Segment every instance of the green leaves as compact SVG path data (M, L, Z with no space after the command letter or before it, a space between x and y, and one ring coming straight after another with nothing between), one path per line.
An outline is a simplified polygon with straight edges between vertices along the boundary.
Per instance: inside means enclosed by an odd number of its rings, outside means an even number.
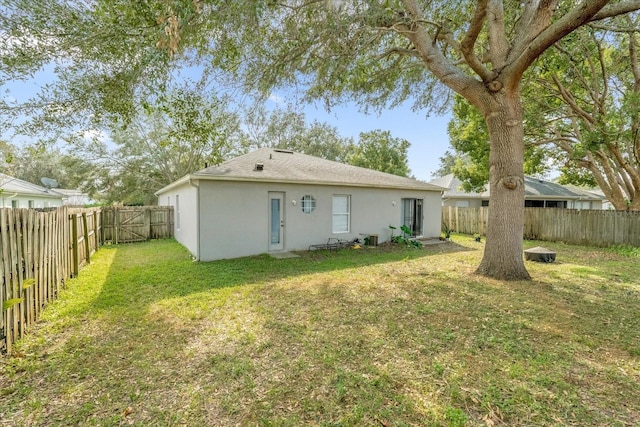
M23 280L22 289L25 290L35 285L35 279L31 278Z
M2 310L7 310L20 303L24 301L24 298L15 298L11 299L8 299L3 301Z
M349 159L348 162L353 165L376 170L401 176L407 176L411 173L408 164L408 157L407 152L410 144L406 139L392 137L389 131L376 130L369 132L362 132L359 136L359 141Z

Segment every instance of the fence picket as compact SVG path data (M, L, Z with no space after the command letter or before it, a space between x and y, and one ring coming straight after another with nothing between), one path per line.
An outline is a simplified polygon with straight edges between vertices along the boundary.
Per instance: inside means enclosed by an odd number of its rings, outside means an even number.
M0 282L0 353L10 353L14 342L21 337L38 318L43 308L57 297L69 278L77 276L82 265L90 262L90 258L106 239L118 242L118 224L133 228L122 232L123 237L137 236L136 239L165 238L173 236L173 209L167 207L108 208L106 214L101 208L85 209L60 208L43 210L0 208ZM137 215L144 219L140 224L132 221ZM17 302L17 298L24 298L20 303L8 304L9 299Z
M640 246L640 212L630 211L580 210L544 208L525 208L524 217L524 238L532 240L557 241L573 244L580 244L604 247L614 245L623 245ZM466 234L473 234L477 233L486 235L486 219L488 215L488 207L475 208L445 207L443 211L443 222L449 225L454 231Z

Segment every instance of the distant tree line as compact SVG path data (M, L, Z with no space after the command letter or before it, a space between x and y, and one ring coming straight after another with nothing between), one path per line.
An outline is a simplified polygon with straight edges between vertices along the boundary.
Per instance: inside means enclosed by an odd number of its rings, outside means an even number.
M183 176L261 147L284 148L327 159L403 176L410 175L407 152L410 145L406 140L393 137L389 131L376 130L360 133L358 141L340 135L335 127L316 121L308 123L304 114L289 108L269 111L263 107L253 107L242 113L231 113L226 100L185 88L181 88L159 98L155 104L147 104L126 123L120 122L106 130L77 133L65 136L64 142L55 145L43 142L17 146L6 141L0 141L0 171L17 178L37 184L42 177L54 178L61 188L72 188L84 191L100 204L150 205L156 203L155 191Z

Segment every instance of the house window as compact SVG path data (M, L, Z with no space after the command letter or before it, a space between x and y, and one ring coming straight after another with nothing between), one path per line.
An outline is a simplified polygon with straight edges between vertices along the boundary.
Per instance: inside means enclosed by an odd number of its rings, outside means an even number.
M551 208L566 208L567 201L546 201L546 206L544 207Z
M334 195L333 198L333 209L332 207L333 218L332 225L333 233L348 233L350 230L350 196L346 195Z
M301 198L301 208L302 212L306 213L310 213L315 209L316 205L316 201L314 197L310 195L306 195Z
M29 209L33 209L34 207L34 201L32 200L28 200L28 207Z
M14 208L19 208L19 200L12 200L11 203L11 207Z

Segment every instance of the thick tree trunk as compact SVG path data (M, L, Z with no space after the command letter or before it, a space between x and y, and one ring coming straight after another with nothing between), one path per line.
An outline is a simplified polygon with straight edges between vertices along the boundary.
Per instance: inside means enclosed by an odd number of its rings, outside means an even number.
M524 178L523 169L524 153L523 130L523 116L519 90L507 94L504 89L491 95L493 99L485 117L490 136L489 176L490 182L490 195L488 225L485 250L482 261L476 272L489 277L504 280L528 280L530 277L525 267L523 257L524 206Z

